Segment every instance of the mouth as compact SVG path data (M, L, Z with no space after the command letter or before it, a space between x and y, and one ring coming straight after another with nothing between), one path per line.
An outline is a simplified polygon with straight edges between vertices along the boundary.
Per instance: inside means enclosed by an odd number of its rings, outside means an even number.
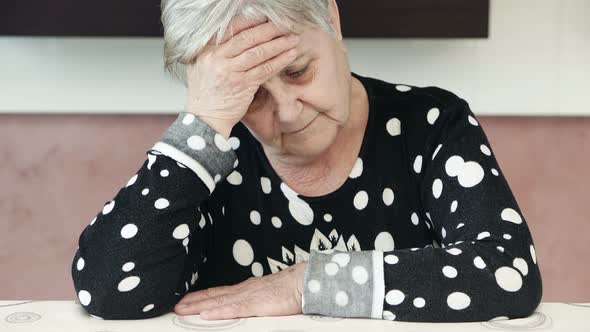
M298 134L303 132L308 128L311 126L311 125L316 119L319 114L319 112L306 126L296 131L290 132L289 132L286 134L293 135Z

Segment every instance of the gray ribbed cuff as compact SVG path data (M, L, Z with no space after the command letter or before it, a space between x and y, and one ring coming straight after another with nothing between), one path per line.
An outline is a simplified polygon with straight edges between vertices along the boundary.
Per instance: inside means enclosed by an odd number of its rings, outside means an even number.
M237 156L226 139L220 134L193 114L188 112L181 112L173 123L166 129L161 138L152 148L172 158L193 170L203 181L212 193L217 182L226 177L233 171Z
M322 251L311 250L304 275L304 284L302 298L302 314L317 314L335 317L361 317L382 319L383 300L384 296L383 263L383 252L374 250L354 251L335 251L331 249Z

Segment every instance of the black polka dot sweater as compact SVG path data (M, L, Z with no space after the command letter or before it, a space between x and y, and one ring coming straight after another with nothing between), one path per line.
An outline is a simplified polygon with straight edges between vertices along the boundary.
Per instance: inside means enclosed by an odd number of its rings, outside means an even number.
M485 134L466 101L441 88L398 85L353 73L363 84L369 96L369 117L358 159L344 184L332 193L314 197L300 195L287 186L273 170L260 144L242 123L236 124L227 140L190 113L182 112L147 153L147 160L81 233L71 272L80 303L90 314L106 319L138 319L154 317L169 312L186 293L215 286L236 284L249 278L278 272L295 263L307 260L302 301L302 313L340 317L360 317L405 321L436 322L462 322L525 317L533 313L541 300L542 284L530 231L495 157Z

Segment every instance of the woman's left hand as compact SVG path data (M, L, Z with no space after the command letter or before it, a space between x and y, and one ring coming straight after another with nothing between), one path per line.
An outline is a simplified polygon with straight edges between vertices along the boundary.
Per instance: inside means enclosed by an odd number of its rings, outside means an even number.
M208 320L227 319L256 316L281 316L298 314L302 313L301 303L306 262L300 262L276 273L257 277L252 277L238 284L210 288L186 294L173 309L175 313L181 315L189 315L200 314L200 318Z

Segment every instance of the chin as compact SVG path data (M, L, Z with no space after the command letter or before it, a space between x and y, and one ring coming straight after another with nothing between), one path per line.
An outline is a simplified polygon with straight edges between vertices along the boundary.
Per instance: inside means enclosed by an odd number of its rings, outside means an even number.
M334 129L323 129L306 136L296 139L289 139L288 146L288 150L291 154L314 159L323 155L327 151L334 141L336 136L336 133Z

